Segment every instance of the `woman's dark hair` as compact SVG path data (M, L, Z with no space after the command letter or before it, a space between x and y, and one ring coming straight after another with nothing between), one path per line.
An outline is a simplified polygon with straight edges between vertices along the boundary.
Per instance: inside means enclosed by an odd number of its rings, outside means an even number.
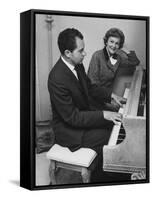
M58 46L60 51L62 55L64 54L65 50L70 50L72 52L76 47L76 37L81 38L79 39L83 39L83 35L76 29L72 28L68 28L61 32L60 33L58 37Z
M106 45L109 38L109 37L113 37L120 38L120 41L119 48L122 48L125 40L125 38L124 34L120 29L116 28L113 28L109 29L106 33L104 37L104 44Z

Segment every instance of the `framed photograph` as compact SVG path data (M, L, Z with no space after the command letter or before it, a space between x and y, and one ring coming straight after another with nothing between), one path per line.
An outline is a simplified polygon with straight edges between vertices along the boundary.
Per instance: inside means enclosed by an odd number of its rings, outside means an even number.
M96 186L126 184L149 183L149 16L131 16L127 15L88 13L61 11L40 10L29 10L20 14L20 68L21 116L20 155L20 186L32 190L64 188Z

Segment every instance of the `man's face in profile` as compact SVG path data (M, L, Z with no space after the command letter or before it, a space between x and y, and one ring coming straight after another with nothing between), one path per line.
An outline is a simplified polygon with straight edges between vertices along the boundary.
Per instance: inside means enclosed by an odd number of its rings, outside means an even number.
M75 65L82 63L85 56L86 56L86 52L84 50L85 47L84 40L80 39L81 38L76 37L76 48L71 52L70 59L74 66Z

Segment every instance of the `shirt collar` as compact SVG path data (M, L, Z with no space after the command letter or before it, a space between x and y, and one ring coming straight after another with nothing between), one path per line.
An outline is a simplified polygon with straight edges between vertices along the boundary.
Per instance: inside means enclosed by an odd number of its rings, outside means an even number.
M105 46L103 50L105 58L107 61L108 61L110 57L106 47ZM115 53L112 57L113 59L117 59L118 57L119 56Z
M74 67L75 68L72 64L68 63L61 55L61 58L62 60L71 71L74 71Z

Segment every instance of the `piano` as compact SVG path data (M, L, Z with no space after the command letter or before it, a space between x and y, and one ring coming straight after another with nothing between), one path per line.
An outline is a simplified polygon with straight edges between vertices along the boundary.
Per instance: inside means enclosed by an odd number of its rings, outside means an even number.
M145 72L141 66L137 66L135 71L131 82L127 88L126 86L123 97L127 98L127 102L123 107L119 109L119 112L123 114L123 120L116 125L114 125L111 134L108 144L103 147L103 170L108 172L131 173L131 180L141 179L145 179L146 173L146 99L145 76Z

